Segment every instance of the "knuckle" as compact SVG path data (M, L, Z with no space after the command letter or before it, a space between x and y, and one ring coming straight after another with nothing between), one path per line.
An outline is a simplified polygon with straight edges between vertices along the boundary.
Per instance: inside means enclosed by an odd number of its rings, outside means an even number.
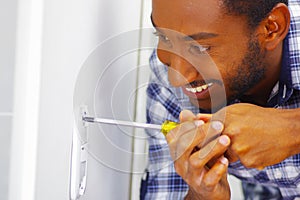
M224 132L224 134L228 135L232 140L237 137L242 133L241 127L237 124L233 124L233 122L231 125L227 126Z
M240 153L239 152L239 147L235 144L234 143L231 147L232 152L234 152L236 154Z
M205 188L206 191L210 191L210 192L214 190L215 186L216 185L212 182L208 180L204 180L202 183L204 188Z
M187 176L187 164L183 162L181 162L175 161L174 164L174 168L178 175L179 175L184 178Z
M198 162L194 159L190 158L189 161L189 166L192 168L197 168L198 164Z
M252 168L256 167L256 160L252 158L250 159L241 159L241 163L246 167L248 168Z
M189 160L189 164L190 168L200 168L202 166L201 163L201 159L200 158L198 159L193 158L195 157L190 157Z
M189 186L193 185L193 182L192 177L187 174L184 178L183 176L184 181L189 185L191 185Z
M223 171L216 171L214 172L215 176L216 177L221 177L223 175Z
M249 148L248 147L244 145L240 145L235 143L235 144L232 145L232 151L239 155L244 154L248 151Z
M178 163L180 162L175 161L174 163L174 167L175 171L179 174L181 174L182 170L182 166Z
M174 168L177 173L181 175L182 173L182 169L181 165L177 162L175 160L174 164Z

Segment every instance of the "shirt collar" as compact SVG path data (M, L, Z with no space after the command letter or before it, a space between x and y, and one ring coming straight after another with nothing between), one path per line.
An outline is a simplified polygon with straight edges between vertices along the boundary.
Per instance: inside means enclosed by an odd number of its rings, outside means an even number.
M271 94L269 100L267 104L268 107L276 107L281 105L287 101L291 96L293 92L293 87L291 74L289 44L289 36L284 39L283 45L283 49L282 60L280 76L278 83L275 85Z

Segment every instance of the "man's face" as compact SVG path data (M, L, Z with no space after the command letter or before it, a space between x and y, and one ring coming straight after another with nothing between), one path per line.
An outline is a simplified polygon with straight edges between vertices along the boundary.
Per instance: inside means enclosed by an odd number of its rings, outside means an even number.
M203 109L218 108L226 104L226 102L247 94L258 83L263 79L266 68L264 61L265 52L261 50L258 39L250 32L246 22L246 18L238 16L229 16L224 14L224 10L220 6L220 1L218 0L153 0L152 20L159 37L159 41L157 53L160 60L168 66L168 77L171 84L175 87L181 87L183 91L190 99L193 104Z

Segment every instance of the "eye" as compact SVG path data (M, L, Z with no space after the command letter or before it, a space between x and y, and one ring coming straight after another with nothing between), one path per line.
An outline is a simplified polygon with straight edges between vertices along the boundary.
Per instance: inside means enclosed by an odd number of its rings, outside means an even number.
M189 51L190 53L198 55L207 54L210 49L210 47L208 46L204 46L197 43L195 44L196 43L192 43L191 45L190 43Z
M159 42L161 42L169 46L171 46L171 42L167 36L162 33L158 32L154 32L153 34L157 36L159 38Z

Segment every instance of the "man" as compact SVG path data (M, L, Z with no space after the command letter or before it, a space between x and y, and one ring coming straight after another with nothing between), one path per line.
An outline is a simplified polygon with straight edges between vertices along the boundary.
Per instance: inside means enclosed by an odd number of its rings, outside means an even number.
M300 126L297 122L300 118L300 32L300 3L295 0L286 1L274 0L255 0L251 1L231 0L153 0L152 21L159 39L158 48L150 60L152 74L148 89L147 121L153 123L162 123L166 120L180 121L180 125L167 134L167 141L161 133L149 131L149 157L148 176L144 183L145 199L230 199L230 190L226 177L227 171L242 180L246 198L254 199L293 199L300 196ZM215 113L214 115L200 114L207 112Z

